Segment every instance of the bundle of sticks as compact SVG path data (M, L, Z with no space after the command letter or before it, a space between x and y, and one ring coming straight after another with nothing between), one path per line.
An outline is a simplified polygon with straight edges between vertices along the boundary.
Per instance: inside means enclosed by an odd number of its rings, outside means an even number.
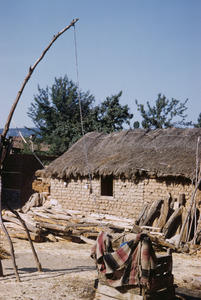
M19 216L24 220L29 231L32 240L36 242L42 242L48 240L56 241L62 239L77 242L81 242L87 239L96 239L99 232L108 230L109 226L115 232L122 232L126 230L128 231L132 229L132 220L126 219L120 219L116 217L107 215L101 216L97 214L83 214L79 211L75 211L59 208L55 206L50 206L44 205L39 207L32 207L26 213L18 212ZM27 239L26 231L23 228L20 221L13 213L7 210L3 212L2 216L5 225L11 237Z

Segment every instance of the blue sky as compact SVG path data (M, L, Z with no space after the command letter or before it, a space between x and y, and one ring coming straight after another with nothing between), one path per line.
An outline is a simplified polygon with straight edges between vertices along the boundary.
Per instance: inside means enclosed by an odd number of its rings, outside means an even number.
M128 104L134 116L133 122L141 119L134 100L145 105L148 100L153 106L159 92L170 98L175 98L183 102L188 98L187 121L197 122L201 108L201 0L171 0L167 1L155 0L33 0L0 0L0 99L1 103L0 116L0 128L4 127L7 117L29 68L40 56L55 34L71 23L73 19L80 18L76 25L80 87L83 92L90 91L95 97L97 105L107 97L116 94L122 89L123 93L120 101L122 105ZM33 126L32 120L27 116L28 108L33 100L33 96L38 93L38 84L43 88L50 86L54 83L54 78L66 75L76 83L76 72L73 27L60 37L52 46L41 63L37 67L25 88L13 118L18 127ZM12 122L10 127L14 127Z

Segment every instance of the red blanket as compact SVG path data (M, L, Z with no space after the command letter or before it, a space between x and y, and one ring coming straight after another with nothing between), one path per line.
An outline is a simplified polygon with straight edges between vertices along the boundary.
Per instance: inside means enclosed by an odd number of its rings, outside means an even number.
M117 287L128 285L137 286L143 285L149 288L151 279L154 275L156 264L156 258L155 253L152 247L151 242L147 234L143 233L139 234L135 240L132 240L125 244L115 251L114 252L112 248L111 237L107 234L105 232L101 232L98 237L95 245L93 246L91 255L96 261L97 266L99 271L104 274L106 279L112 286Z

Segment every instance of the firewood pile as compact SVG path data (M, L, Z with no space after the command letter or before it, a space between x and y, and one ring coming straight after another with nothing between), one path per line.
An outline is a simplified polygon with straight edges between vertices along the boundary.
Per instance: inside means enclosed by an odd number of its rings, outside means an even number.
M165 249L170 248L174 251L182 250L181 248L188 250L188 241L194 240L199 245L200 233L197 226L196 237L194 233L195 224L191 220L192 217L185 205L185 199L184 195L180 195L179 201L174 201L169 194L162 200L157 200L151 203L145 205L137 220L124 219L109 215L101 215L93 213L81 213L83 212L59 208L59 207L46 202L40 194L30 198L30 201L18 213L20 217L24 220L29 231L32 241L36 242L53 241L55 242L64 239L69 241L81 243L85 242L93 244L101 230L109 233L118 241L117 246L127 238L135 238L135 235L143 231L147 231L153 244L160 249ZM2 214L2 218L11 238L27 239L27 234L17 216L8 210L4 210ZM199 216L199 211L196 215Z
M94 244L100 231L105 231L112 235L114 248L117 248L123 241L131 239L135 239L136 235L144 230L145 228L135 225L131 219L123 219L109 215L101 215L93 213L89 214L83 214L79 211L75 211L59 208L55 206L49 206L45 205L38 207L31 207L26 213L18 212L19 216L24 220L29 231L32 241L37 242L41 242L50 241L55 242L61 240L66 240L78 243L87 243ZM27 234L19 220L13 213L6 209L3 213L2 218L11 238L28 239ZM153 235L151 231L149 234L153 243L157 244L158 247L169 248L176 250L175 246L164 240L156 231ZM3 231L1 231L2 235Z
M166 196L165 199L159 200L154 201L153 203L149 203L145 205L141 213L135 223L136 225L140 226L140 228L148 230L153 234L159 235L165 240L176 246L177 248L182 247L188 247L189 243L195 244L199 244L201 241L200 210L196 206L193 210L190 206L188 209L185 205L185 195L181 193L178 200L174 199L169 195Z
M131 230L132 228L132 222L128 219L119 220L119 218L112 216L100 216L97 214L82 214L82 212L58 208L58 207L44 204L43 206L37 207L31 207L26 213L18 212L20 216L25 222L31 236L31 239L36 242L41 242L49 240L56 241L63 239L75 242L93 242L97 237L99 232L103 230L110 230L119 233ZM2 217L10 236L23 239L27 239L26 233L17 217L13 213L8 210L5 210Z

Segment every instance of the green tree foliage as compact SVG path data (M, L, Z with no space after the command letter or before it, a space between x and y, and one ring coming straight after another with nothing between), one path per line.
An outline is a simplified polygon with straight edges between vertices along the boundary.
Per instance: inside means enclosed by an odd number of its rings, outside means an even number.
M193 125L195 126L193 127L197 128L201 128L201 114L200 112L198 119L198 123Z
M167 99L164 95L162 97L160 92L159 94L155 104L152 108L149 102L147 102L147 106L148 108L146 111L143 104L139 104L137 100L135 101L138 108L137 108L139 112L140 112L143 119L141 123L142 127L145 128L157 129L158 128L176 127L183 126L188 126L192 125L191 122L185 122L187 115L184 114L187 109L186 104L188 100L187 98L183 103L173 98L171 100ZM135 122L134 127L135 128L139 127L139 122ZM173 121L174 118L179 119L178 121Z
M130 126L130 119L132 119L134 115L129 113L129 109L127 105L123 106L120 105L119 101L122 94L122 90L116 95L112 95L111 97L107 97L105 101L103 101L99 106L94 107L95 119L94 117L96 131L109 133L115 131L119 131L123 129L123 124L125 123Z
M28 112L28 116L31 117L38 130L42 140L44 142L51 146L49 153L59 155L63 153L82 136L82 133L80 117L79 92L77 86L65 76L64 78L55 79L55 83L49 88L43 89L38 86L38 95L34 96L34 101L31 105ZM80 98L82 110L83 127L85 133L92 131L99 131L110 132L123 129L123 123L129 124L129 120L134 116L128 113L130 112L128 106L121 106L119 102L122 93L121 92L117 95L109 97L103 103L98 106L92 107L95 101L94 96L89 94L89 92L84 93L80 92Z

